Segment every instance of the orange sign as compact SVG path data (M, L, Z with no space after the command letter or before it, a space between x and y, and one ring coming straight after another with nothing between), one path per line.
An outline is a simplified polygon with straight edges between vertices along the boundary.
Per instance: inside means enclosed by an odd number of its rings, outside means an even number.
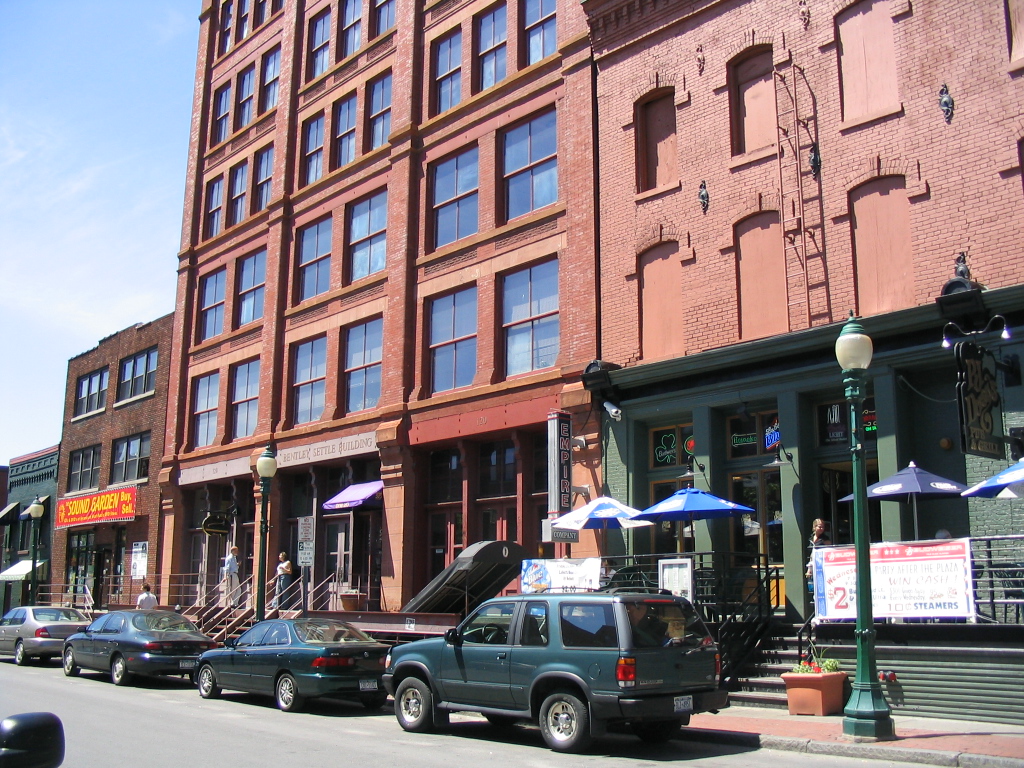
M78 525L130 521L136 517L137 485L86 495L58 500L55 528L66 528Z

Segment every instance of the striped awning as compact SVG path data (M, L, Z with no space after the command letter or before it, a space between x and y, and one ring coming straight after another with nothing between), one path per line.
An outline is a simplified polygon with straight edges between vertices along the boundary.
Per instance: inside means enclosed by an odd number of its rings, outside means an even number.
M21 581L28 577L32 569L32 561L28 559L19 561L0 573L0 581ZM45 560L36 560L36 568L37 572L47 561Z

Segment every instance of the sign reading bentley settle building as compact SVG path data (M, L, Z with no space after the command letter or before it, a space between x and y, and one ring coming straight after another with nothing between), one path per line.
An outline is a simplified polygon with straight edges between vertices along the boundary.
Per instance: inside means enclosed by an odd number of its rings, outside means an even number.
M54 527L60 529L79 525L131 521L136 517L137 485L120 488L87 495L64 498L58 501Z

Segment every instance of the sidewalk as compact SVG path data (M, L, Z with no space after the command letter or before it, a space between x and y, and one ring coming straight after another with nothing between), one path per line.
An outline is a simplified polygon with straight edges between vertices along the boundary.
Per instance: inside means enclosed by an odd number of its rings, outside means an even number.
M1024 768L1024 726L963 720L936 719L899 714L893 715L897 740L888 742L854 743L844 739L842 733L842 715L822 717L792 716L784 709L732 706L716 714L694 715L684 733L689 739L751 747L964 768Z

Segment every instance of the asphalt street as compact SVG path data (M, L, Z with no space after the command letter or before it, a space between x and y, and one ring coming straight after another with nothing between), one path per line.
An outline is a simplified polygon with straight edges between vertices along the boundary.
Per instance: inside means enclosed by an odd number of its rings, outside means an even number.
M116 688L106 675L84 672L77 678L66 678L57 663L19 668L6 658L0 660L0 716L30 711L52 711L64 721L67 744L66 767L97 768L115 765L137 768L268 766L273 768L359 765L364 768L481 766L497 762L522 768L562 768L594 764L595 759L612 768L622 768L674 761L696 766L735 768L785 760L788 768L812 766L873 768L893 763L822 755L796 754L679 740L651 747L626 734L613 734L601 740L585 755L562 755L547 750L536 727L496 728L476 716L457 715L446 733L420 735L403 733L388 706L372 714L357 704L323 700L309 702L305 712L288 714L276 710L272 699L228 692L219 700L202 700L192 686L179 679L138 680L134 687Z

